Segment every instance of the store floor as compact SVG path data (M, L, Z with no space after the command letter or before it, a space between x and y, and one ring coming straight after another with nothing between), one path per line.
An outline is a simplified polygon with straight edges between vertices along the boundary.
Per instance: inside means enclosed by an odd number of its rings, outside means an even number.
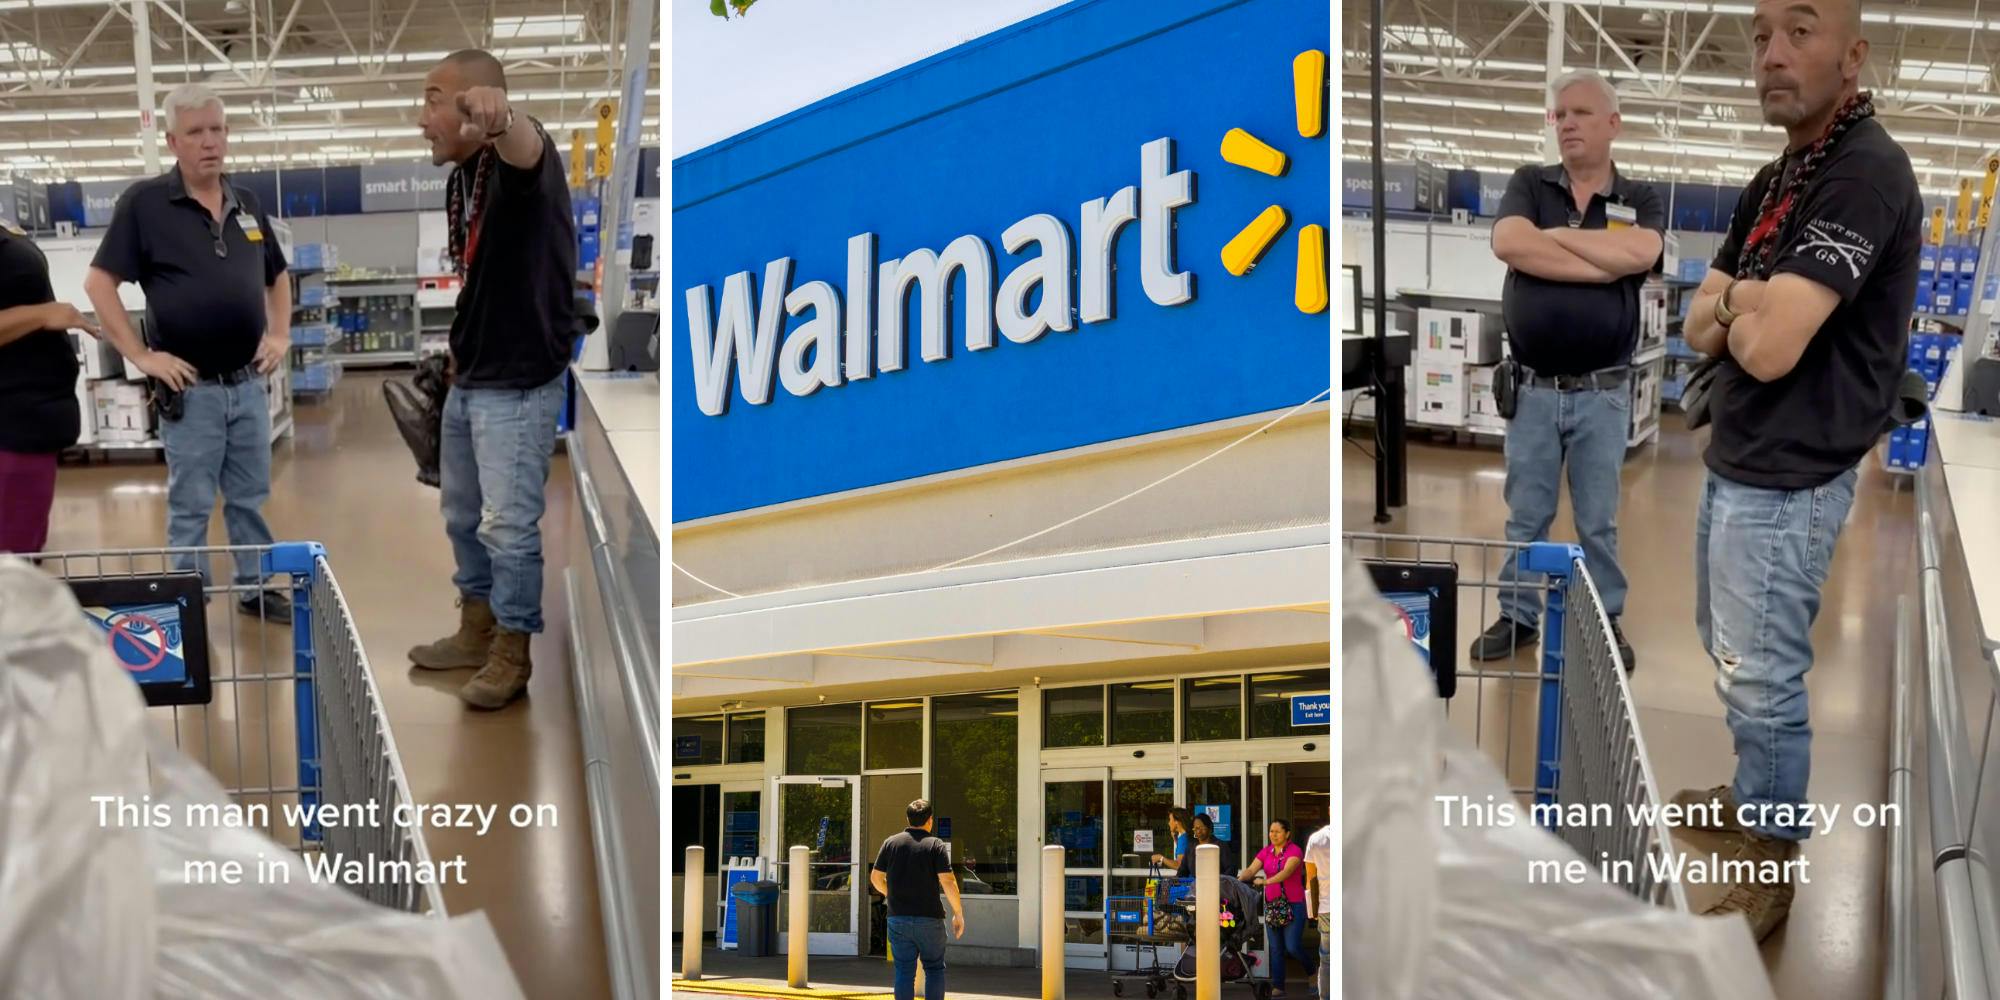
M565 460L558 454L547 492L545 607L547 629L532 645L537 668L527 699L495 714L473 713L455 695L470 670L430 677L409 667L404 651L456 625L450 551L441 526L437 492L414 481L414 463L386 415L379 374L351 373L325 402L297 405L295 435L274 450L273 492L265 513L278 539L321 541L357 622L416 801L460 803L554 805L558 827L520 830L500 825L483 837L469 831L437 830L426 835L433 858L466 857L467 886L445 886L446 908L455 913L482 910L491 920L528 997L598 998L610 996L575 710L567 670L567 614L562 583L572 491ZM159 546L165 521L165 465L152 461L62 467L49 547L53 551ZM212 544L226 544L219 516L212 524ZM230 613L217 600L210 616Z
M1693 623L1693 532L1704 473L1695 436L1676 426L1663 427L1660 442L1634 450L1625 466L1620 524L1621 560L1631 580L1624 629L1636 652L1635 696L1655 775L1665 791L1723 783L1733 771L1734 759L1713 685L1713 667L1702 651ZM1914 505L1910 483L1887 474L1873 455L1863 467L1855 506L1841 538L1812 640L1818 657L1808 680L1814 741L1811 795L1817 803L1880 804L1885 794L1896 596L1914 576ZM1764 943L1763 954L1781 1000L1849 1000L1880 995L1884 831L1845 824L1807 843L1810 884L1799 888L1790 920ZM1498 447L1424 443L1414 438L1409 448L1408 504L1388 526L1373 526L1373 463L1354 444L1342 445L1343 530L1500 540L1505 537L1504 464ZM1554 530L1557 540L1574 540L1566 497ZM1359 432L1362 445L1373 445L1365 428Z

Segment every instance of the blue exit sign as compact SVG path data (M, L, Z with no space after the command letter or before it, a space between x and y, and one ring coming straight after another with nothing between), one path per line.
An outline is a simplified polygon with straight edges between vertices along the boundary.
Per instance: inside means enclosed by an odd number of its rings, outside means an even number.
M1291 700L1292 727L1299 727L1330 725L1331 698L1329 694L1294 696Z

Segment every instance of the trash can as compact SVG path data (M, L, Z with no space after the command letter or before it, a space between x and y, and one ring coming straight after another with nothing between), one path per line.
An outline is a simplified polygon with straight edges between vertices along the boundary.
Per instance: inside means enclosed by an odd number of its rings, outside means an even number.
M777 904L780 893L780 883L773 881L738 882L731 890L736 910L738 953L746 957L767 957L777 954Z

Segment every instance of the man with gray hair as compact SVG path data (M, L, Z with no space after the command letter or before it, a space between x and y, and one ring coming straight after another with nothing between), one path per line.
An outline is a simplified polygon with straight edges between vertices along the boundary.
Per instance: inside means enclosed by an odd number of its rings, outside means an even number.
M1616 91L1599 75L1586 70L1563 75L1550 87L1551 115L1563 159L1554 165L1521 167L1509 181L1492 234L1493 252L1508 266L1502 309L1512 357L1495 377L1497 403L1507 422L1505 449L1509 542L1545 541L1555 515L1566 466L1575 526L1628 672L1635 657L1619 626L1628 586L1617 559L1617 514L1631 411L1628 370L1639 328L1638 290L1662 252L1665 210L1656 190L1618 174L1609 148L1621 129ZM1510 559L1502 569L1501 615L1474 643L1470 654L1477 660L1506 659L1537 640L1542 608L1540 590L1522 581Z
M222 100L208 87L190 82L168 92L163 115L175 167L160 176L134 183L121 195L84 285L107 339L150 379L168 471L168 545L178 548L204 546L218 491L229 542L238 546L269 546L274 538L260 511L270 491L271 431L264 378L282 364L288 349L292 299L286 261L265 213L251 193L232 184L223 170L229 135ZM235 590L240 611L276 622L290 622L290 605L281 592L263 590L259 555L246 553L236 556ZM145 292L148 331L142 339L118 297L119 284L136 281ZM184 556L177 560L184 569L198 561Z

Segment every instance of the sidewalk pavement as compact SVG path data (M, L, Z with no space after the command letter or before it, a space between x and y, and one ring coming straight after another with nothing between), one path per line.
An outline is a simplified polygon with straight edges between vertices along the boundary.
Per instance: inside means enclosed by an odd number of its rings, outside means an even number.
M745 997L767 1000L892 1000L893 966L885 959L839 958L814 955L809 964L809 991L787 988L785 957L745 958L736 953L710 949L703 952L703 979L690 983L676 976L670 992L674 998ZM948 964L946 983L950 1000L1034 1000L1041 997L1041 968L1002 968ZM1109 972L1074 968L1066 970L1065 992L1068 1000L1113 1000L1114 994ZM1252 993L1247 987L1232 984L1224 987L1225 1000L1250 1000ZM1128 980L1122 997L1143 999L1147 994L1142 980ZM1172 1000L1173 986L1170 975L1163 996ZM1184 984L1191 999L1193 984Z

